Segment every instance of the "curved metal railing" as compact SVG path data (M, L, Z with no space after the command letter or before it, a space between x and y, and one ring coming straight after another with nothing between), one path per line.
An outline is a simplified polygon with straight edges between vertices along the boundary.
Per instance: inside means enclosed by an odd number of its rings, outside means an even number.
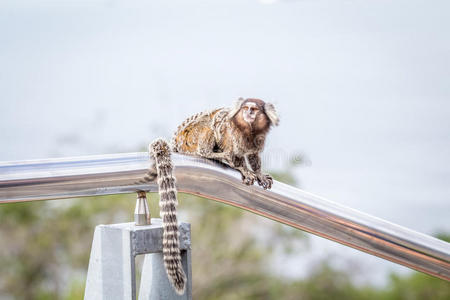
M173 154L178 191L200 196L238 207L345 245L434 276L450 281L450 244L438 239L414 231L324 199L320 197L276 181L271 190L264 190L257 186L243 186L238 172L211 161L200 158ZM0 163L0 203L4 203L134 192L139 190L156 191L158 186L153 182L143 185L135 184L145 176L152 164L152 160L147 153L130 153L69 158Z

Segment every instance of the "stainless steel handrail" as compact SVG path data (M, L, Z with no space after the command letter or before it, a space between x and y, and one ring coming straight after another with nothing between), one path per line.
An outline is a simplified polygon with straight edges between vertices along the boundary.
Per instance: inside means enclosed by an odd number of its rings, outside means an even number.
M257 186L246 186L242 184L239 173L214 162L199 158L175 154L173 158L179 191L200 196L238 207L334 241L428 274L450 281L450 244L440 240L340 205L304 191L276 181L271 190L264 190ZM136 183L145 176L152 164L152 160L147 153L130 153L72 158L11 162L0 163L0 203L5 203L134 192L138 190L157 191L156 183L152 182L142 185Z

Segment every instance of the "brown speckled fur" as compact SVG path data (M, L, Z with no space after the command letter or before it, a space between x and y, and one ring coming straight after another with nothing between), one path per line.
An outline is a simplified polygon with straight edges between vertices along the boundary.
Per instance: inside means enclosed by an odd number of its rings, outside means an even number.
M241 172L243 181L246 185L252 185L255 181L266 190L271 188L273 181L271 175L261 173L261 163L260 154L264 147L265 137L272 125L277 126L279 121L274 106L259 99L244 99L240 98L233 107L217 109L210 112L199 113L185 120L178 128L172 140L172 151L189 154L198 155L205 158L218 160ZM163 257L166 270L170 281L179 295L184 294L186 277L182 267L179 245L179 235L176 210L177 202L177 193L172 162L170 156L171 150L167 142L161 139L156 139L149 147L149 151L155 160L160 198L160 208L164 231L163 236ZM243 116L243 107L250 102L257 106L254 122L246 122ZM140 183L144 183L154 179L155 175L151 171Z
M250 185L257 181L259 185L266 189L271 188L273 181L271 176L266 174L261 174L261 163L260 154L263 150L266 136L272 124L273 126L278 125L279 120L276 112L274 106L259 99L250 98L246 99L240 98L233 107L217 109L210 112L201 113L189 118L179 126L173 137L172 144L173 151L182 153L198 155L206 158L218 160L241 172L244 183ZM246 121L243 116L243 107L250 102L256 104L257 112L254 121L250 123Z

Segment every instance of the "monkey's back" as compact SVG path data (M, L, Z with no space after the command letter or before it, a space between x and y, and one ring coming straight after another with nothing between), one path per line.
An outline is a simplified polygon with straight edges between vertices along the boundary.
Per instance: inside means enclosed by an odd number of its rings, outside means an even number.
M209 138L214 138L215 120L215 116L220 112L224 110L222 108L211 111L199 113L188 118L178 127L173 137L172 142L173 151L183 153L198 154L199 145L201 149L201 143L208 142Z

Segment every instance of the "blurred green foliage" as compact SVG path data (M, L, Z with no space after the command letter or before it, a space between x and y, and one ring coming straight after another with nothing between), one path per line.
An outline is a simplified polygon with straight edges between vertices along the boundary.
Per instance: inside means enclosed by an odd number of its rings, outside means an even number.
M393 299L450 299L450 283L420 273L404 276L392 275L386 287L363 286L354 284L350 272L338 271L325 262L313 269L305 279L293 279L274 275L273 257L277 256L302 255L302 251L307 251L307 240L303 232L277 223L239 209L190 195L180 194L179 201L180 220L192 223L193 293L193 299ZM131 221L135 203L136 195L130 194L59 201L46 201L0 205L0 295L0 299L83 299L84 285L94 227L99 224ZM283 172L271 172L278 179L292 184L296 181L292 171L298 161L288 165ZM158 215L158 194L149 194L150 209L153 217ZM449 237L444 233L440 233L440 237Z
M439 231L439 232L435 234L435 237L442 240L447 242L450 243L450 233L442 232L444 231Z

